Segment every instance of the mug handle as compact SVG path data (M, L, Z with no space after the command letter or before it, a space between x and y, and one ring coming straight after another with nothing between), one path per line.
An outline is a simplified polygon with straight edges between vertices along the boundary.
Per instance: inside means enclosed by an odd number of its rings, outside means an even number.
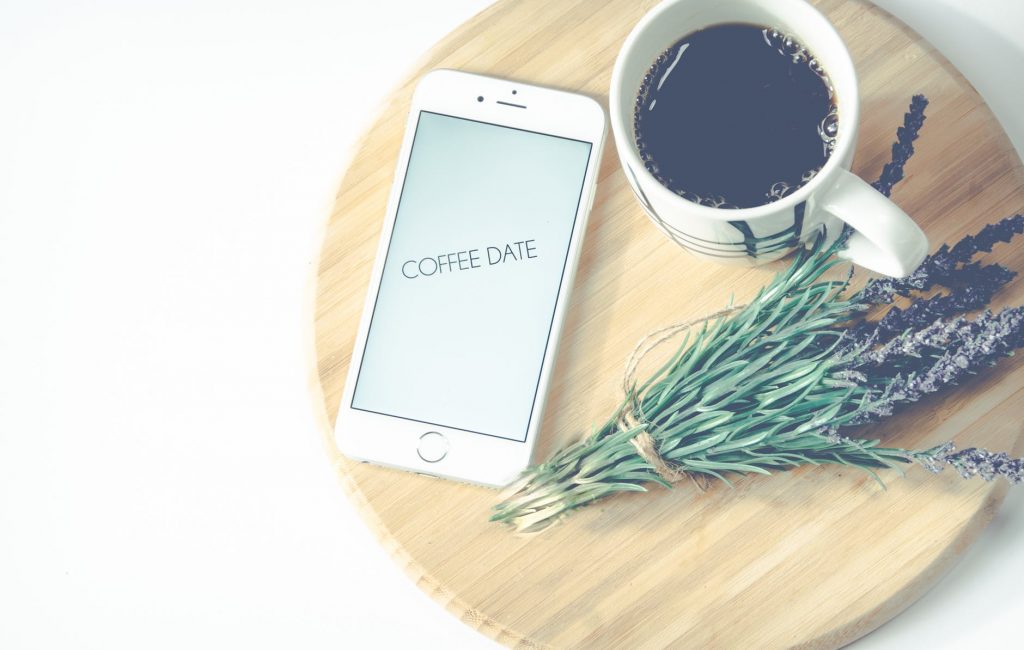
M893 277L906 277L922 263L927 254L929 246L926 236L917 224L898 206L856 175L841 168L838 181L822 198L821 209L849 225L855 230L849 239L845 250L838 252L839 256L867 269Z

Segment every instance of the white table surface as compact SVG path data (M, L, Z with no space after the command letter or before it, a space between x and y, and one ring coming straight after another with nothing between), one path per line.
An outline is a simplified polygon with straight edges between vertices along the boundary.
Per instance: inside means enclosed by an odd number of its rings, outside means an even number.
M105 0L89 3L9 0L0 4L0 502L0 648L216 648L495 647L420 592L384 552L347 502L325 458L306 376L312 353L309 313L320 232L353 144L390 88L432 43L488 4L488 0L398 1ZM1024 616L1024 497L1019 489L955 570L907 612L857 644L859 648L956 647L968 643L1019 644L1019 622ZM1023 6L1016 0L881 0L882 4L937 44L986 96L1020 151L1024 151Z

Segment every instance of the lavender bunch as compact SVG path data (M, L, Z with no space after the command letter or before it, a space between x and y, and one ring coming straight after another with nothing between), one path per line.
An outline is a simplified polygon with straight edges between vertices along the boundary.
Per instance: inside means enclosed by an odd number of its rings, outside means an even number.
M810 464L839 464L859 468L878 478L874 470L915 462L936 473L949 465L964 477L1004 478L1016 484L1024 478L1024 460L975 448L957 451L951 443L923 451L884 447L880 441L849 436L849 428L873 423L906 406L959 383L1024 346L1024 306L970 317L966 313L987 306L995 292L1016 275L1006 267L974 261L976 256L1024 231L1024 215L1014 215L933 253L909 278L873 280L855 294L847 295L849 281L825 280L822 275L840 262L833 256L845 242L843 236L829 246L820 237L749 303L674 329L686 333L673 356L650 377L638 382L627 376L625 398L614 414L590 435L556 452L547 462L530 468L506 490L492 517L527 533L543 530L578 508L622 491L646 491L652 483L669 487L686 479L703 486L718 479L728 484L730 475L779 471ZM892 150L893 157L874 186L887 195L901 178L924 118L925 98L918 96L913 100ZM870 320L869 308L889 304L897 295L914 300L908 308L893 308L879 320ZM928 297L918 295L938 285L949 293Z

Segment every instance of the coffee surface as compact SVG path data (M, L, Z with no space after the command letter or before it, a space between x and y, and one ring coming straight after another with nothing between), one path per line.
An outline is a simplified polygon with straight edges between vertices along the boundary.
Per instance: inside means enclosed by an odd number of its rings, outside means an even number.
M771 28L746 24L723 24L705 28L684 37L660 55L645 76L635 107L634 136L645 167L665 186L686 199L715 208L749 208L778 200L805 184L820 170L833 150L838 126L838 115L829 78L810 52L789 36Z

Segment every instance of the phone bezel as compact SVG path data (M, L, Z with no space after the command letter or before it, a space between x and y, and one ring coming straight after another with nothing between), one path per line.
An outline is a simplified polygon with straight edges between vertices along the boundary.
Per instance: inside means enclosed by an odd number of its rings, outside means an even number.
M493 486L505 485L530 463L544 409L550 377L583 237L594 194L606 130L605 112L595 100L577 94L442 68L424 75L415 89L396 166L382 228L335 427L335 438L340 450L350 458L442 477ZM400 417L352 409L352 393L359 370L394 223L416 128L421 110L590 142L591 150L555 309L526 438L523 442L412 421ZM423 460L417 452L420 436L429 431L440 432L448 441L448 452L441 461L432 463Z

